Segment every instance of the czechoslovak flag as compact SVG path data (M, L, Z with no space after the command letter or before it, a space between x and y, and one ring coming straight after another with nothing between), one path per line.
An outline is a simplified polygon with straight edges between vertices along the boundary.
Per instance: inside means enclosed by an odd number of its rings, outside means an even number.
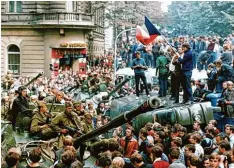
M157 29L150 21L145 15L145 26L147 30L143 29L141 26L137 25L136 30L136 36L137 40L141 42L143 45L147 45L151 43L157 36L161 35L161 34Z

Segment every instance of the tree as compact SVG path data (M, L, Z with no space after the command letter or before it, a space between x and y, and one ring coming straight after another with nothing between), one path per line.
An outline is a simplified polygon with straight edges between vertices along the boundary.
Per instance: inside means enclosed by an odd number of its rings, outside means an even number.
M168 17L168 21L169 25L175 29L177 29L178 34L182 34L186 32L190 34L201 35L207 34L205 35L212 35L217 34L223 36L227 35L227 34L231 33L232 24L231 23L228 19L221 11L225 11L228 15L230 15L234 13L234 4L233 2L221 1L205 1L201 2L201 1L197 2L199 1L192 2L185 1L181 2L172 2L172 3L169 7Z

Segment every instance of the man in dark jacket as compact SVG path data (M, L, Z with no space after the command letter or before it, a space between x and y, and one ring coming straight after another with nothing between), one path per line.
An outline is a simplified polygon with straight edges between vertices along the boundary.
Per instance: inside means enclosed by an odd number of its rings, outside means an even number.
M19 95L13 102L12 109L11 114L12 112L12 117L11 122L12 120L13 129L15 129L15 126L20 126L18 122L19 120L20 122L20 115L21 117L24 113L28 112L29 108L29 102L26 96L27 96L27 88L22 86L23 87L19 87L18 91ZM17 121L17 125L16 123Z
M224 50L220 58L224 64L231 65L232 63L232 58L233 60L232 55L232 54L228 49L228 45L226 44L224 44L223 49Z
M192 90L190 82L191 82L192 71L193 69L192 52L190 49L190 45L188 43L184 43L182 46L182 50L184 51L184 55L183 58L177 55L178 60L182 65L182 72L183 94L183 103L188 105L191 104L192 104L193 100Z
M222 89L222 83L225 81L231 80L233 75L233 71L232 67L226 64L224 64L223 65L222 60L217 60L216 65L216 67L218 71L218 77L216 85L216 92L221 93Z
M172 73L172 77L173 81L172 87L174 91L175 102L173 103L179 103L179 93L180 85L182 84L181 82L182 74L180 62L179 63L177 59L174 59L175 56L176 58L176 54L173 58L173 60L172 64L175 65L175 69ZM182 54L182 48L180 47L178 47L178 52L181 56Z

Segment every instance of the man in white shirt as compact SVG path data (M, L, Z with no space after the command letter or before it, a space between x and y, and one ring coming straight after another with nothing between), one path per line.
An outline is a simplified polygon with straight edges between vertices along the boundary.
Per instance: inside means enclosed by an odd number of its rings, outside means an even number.
M229 135L231 148L233 147L234 143L234 136L233 132L234 130L234 126L232 125L227 124L226 126L225 124L225 132L228 137Z

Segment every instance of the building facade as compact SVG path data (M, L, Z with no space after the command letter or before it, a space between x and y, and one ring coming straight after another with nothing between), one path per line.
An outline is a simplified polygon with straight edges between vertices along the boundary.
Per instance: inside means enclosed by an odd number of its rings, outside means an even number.
M7 70L11 70L15 76L33 76L41 71L47 76L58 73L58 69L71 69L75 72L80 71L82 74L85 70L84 63L85 65L87 56L89 59L97 55L104 55L104 17L101 16L105 14L102 6L94 10L92 2L88 1L1 1L1 73L5 74Z

